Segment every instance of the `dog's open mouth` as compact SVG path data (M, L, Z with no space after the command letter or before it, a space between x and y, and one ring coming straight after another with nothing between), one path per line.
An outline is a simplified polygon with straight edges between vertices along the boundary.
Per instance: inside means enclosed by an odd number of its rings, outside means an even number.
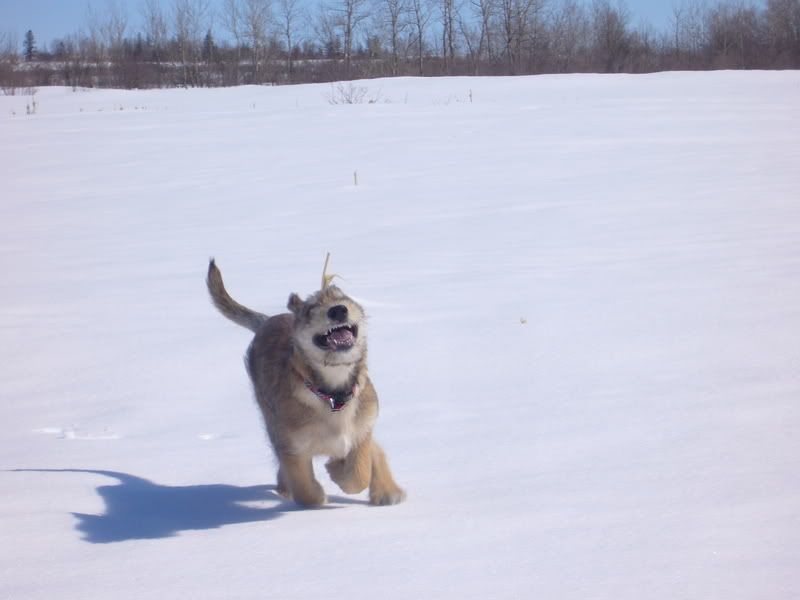
M358 335L358 327L355 325L340 325L329 330L324 334L318 334L313 337L314 344L323 349L334 351L341 351L348 350L354 346Z

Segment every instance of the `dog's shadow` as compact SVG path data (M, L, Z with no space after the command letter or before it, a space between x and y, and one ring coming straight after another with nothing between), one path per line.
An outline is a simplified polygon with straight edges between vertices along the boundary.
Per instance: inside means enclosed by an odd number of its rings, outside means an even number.
M183 531L212 529L234 524L271 520L289 512L301 510L296 504L286 501L276 493L274 485L238 486L223 484L176 486L161 485L140 477L115 471L82 469L17 469L19 471L87 473L106 476L117 480L117 484L97 486L96 491L105 503L105 513L99 515L72 513L77 519L76 529L82 533L85 541L92 543L106 543L172 537ZM329 500L341 504L365 504L362 500L334 496Z

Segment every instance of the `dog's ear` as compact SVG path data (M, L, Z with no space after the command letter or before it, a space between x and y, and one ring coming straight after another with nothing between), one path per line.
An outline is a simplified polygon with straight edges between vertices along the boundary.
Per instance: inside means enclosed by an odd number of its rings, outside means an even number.
M304 304L303 300L295 293L292 293L289 297L287 304L287 308L296 316L299 316Z

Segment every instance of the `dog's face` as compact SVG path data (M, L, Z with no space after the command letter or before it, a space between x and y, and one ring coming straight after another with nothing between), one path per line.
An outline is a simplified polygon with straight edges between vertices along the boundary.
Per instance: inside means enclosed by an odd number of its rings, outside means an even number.
M290 296L287 306L294 316L294 339L309 360L326 365L349 364L357 361L363 356L366 346L366 331L365 314L361 306L335 286L330 286L310 296L304 302L296 293Z

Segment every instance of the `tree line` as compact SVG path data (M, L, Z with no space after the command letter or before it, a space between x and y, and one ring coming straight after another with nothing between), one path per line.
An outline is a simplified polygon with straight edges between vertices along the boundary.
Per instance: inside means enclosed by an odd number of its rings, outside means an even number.
M310 11L298 0L225 0L215 12L207 0L142 0L135 16L119 0L109 0L102 11L89 11L82 29L51 42L47 48L38 48L34 30L27 31L21 45L14 35L0 33L0 85L7 94L17 88L50 85L133 88L317 82L390 76L505 75L579 72L636 73L666 70L800 68L800 0L767 0L757 5L741 1L708 5L702 0L674 0L668 25L658 30L647 24L636 23L624 3L599 0L326 0Z

